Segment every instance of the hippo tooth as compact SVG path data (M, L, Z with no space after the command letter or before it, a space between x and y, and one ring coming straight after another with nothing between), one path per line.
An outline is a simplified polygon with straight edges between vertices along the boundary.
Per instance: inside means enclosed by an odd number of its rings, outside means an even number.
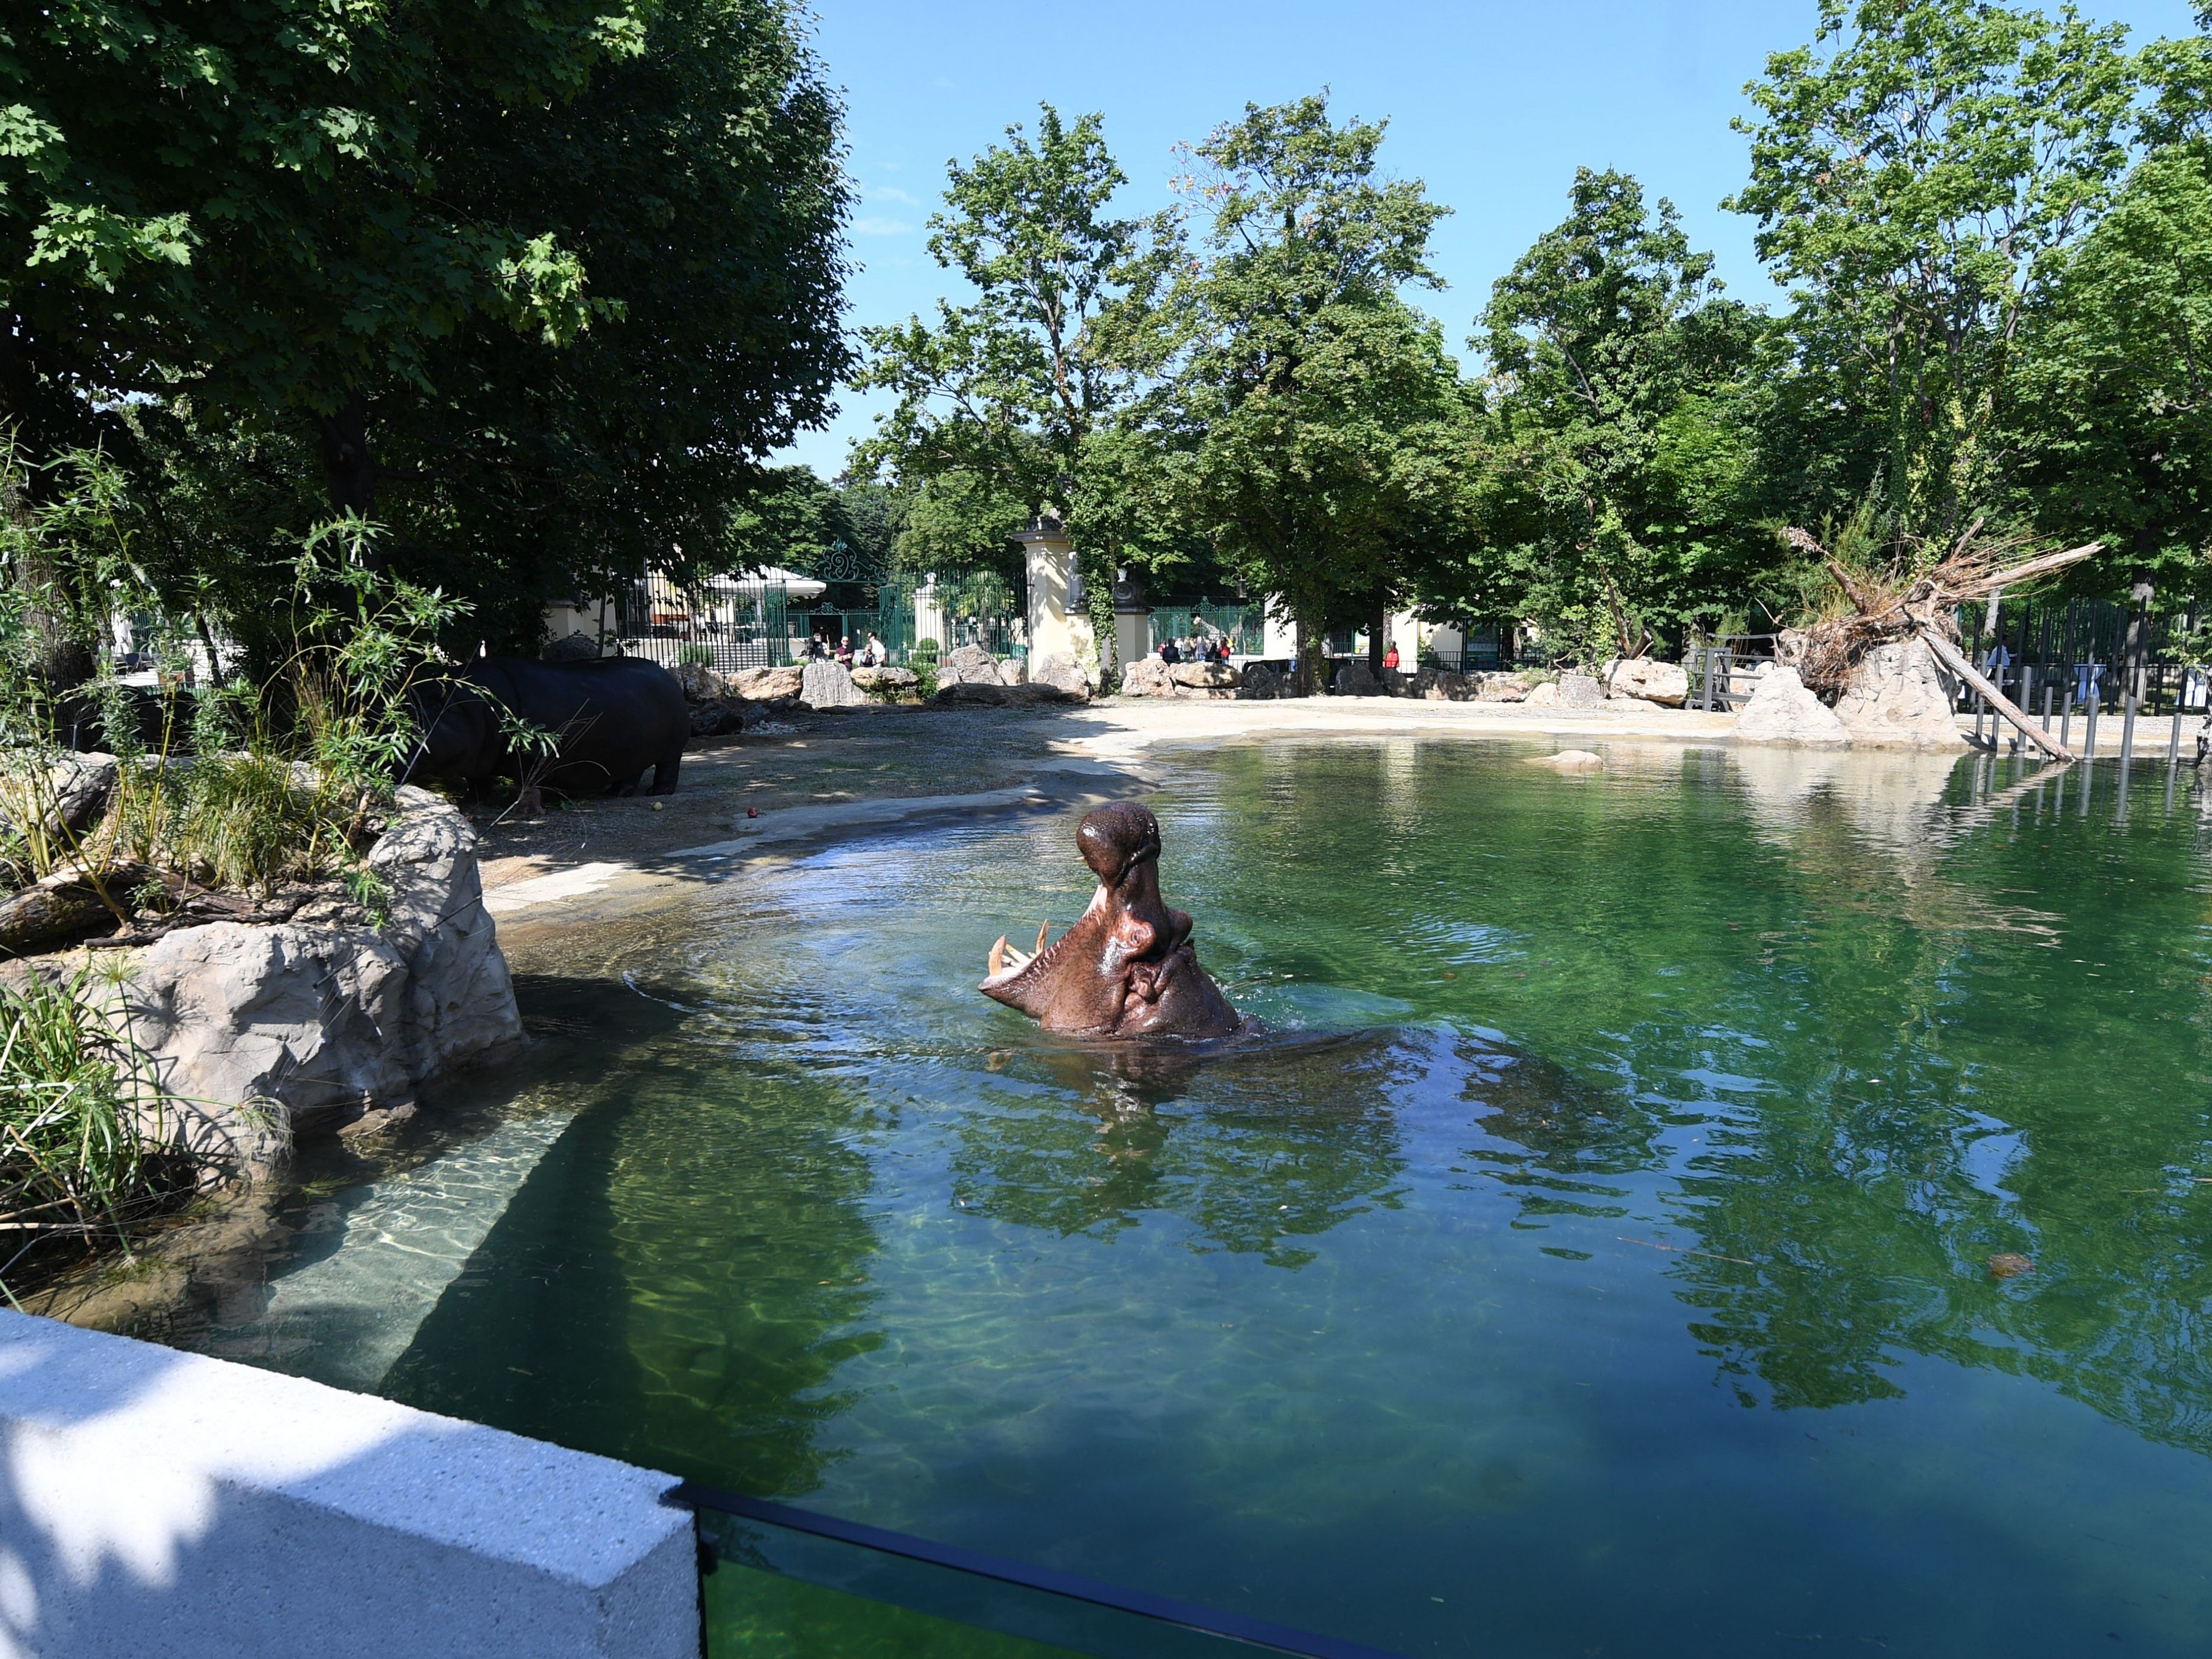
M1041 922L1039 930L1032 954L1041 954L1045 951L1049 925L1048 921Z
M991 948L987 957L988 975L996 977L1004 969L1009 949L1006 938L1002 934Z

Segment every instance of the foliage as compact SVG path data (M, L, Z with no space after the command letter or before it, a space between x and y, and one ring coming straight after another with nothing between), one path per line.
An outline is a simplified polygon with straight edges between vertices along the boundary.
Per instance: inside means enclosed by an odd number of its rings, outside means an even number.
M337 504L388 525L377 556L472 600L478 637L534 647L544 601L630 574L673 545L708 562L761 480L761 458L825 416L849 356L838 325L849 191L837 155L839 108L785 0L426 0L398 14L366 0L185 8L68 0L0 40L0 107L14 105L0 157L0 417L40 465L98 434L128 467L166 604L177 615L211 612L268 665L283 641L255 637L286 583L286 552Z
M1466 405L1438 329L1398 296L1403 284L1439 285L1426 260L1429 234L1443 213L1417 181L1383 179L1377 172L1383 124L1332 120L1322 96L1247 112L1194 149L1185 186L1210 212L1202 258L1178 275L1159 323L1174 363L1156 407L1182 507L1237 575L1257 591L1279 594L1302 630L1301 676L1310 689L1329 613L1349 601L1370 615L1397 590L1406 547L1451 534L1450 465Z
M1178 226L1170 214L1140 219L1112 217L1110 202L1126 178L1107 149L1097 113L1066 122L1050 104L1041 106L1034 141L1018 124L967 167L951 166L944 211L932 215L930 249L942 268L957 270L978 296L966 307L940 301L937 319L863 331L870 357L855 385L893 391L899 400L855 457L861 466L891 475L916 492L907 515L899 562L908 569L1012 568L1010 537L1033 517L1055 512L1067 523L1084 560L1083 575L1093 593L1109 592L1114 566L1132 556L1124 514L1092 511L1104 493L1095 473L1114 461L1094 452L1139 392L1141 319L1180 250Z
M181 1148L147 1055L133 1042L118 998L88 966L58 981L33 975L18 987L0 986L0 1188L11 1247L0 1262L0 1291L13 1300L21 1267L52 1259L56 1244L127 1243L134 1227L195 1190L207 1161Z
M2168 597L2205 591L2204 546L2212 537L2212 143L2196 139L2152 151L2132 171L2110 210L2069 259L2047 306L2031 321L2017 421L2022 480L2045 524L2078 536L2105 538L2117 556L2104 562L2104 580L2150 576Z
M1771 547L1753 523L1747 498L1757 466L1757 440L1745 416L1746 383L1762 343L1760 321L1743 306L1720 299L1711 255L1692 251L1669 202L1648 213L1640 185L1625 174L1578 171L1566 221L1543 236L1495 286L1479 338L1496 386L1494 439L1516 475L1487 500L1489 588L1471 607L1479 615L1515 608L1586 659L1641 654L1655 635L1722 608Z
M1939 535L1961 526L2005 475L2002 429L2027 316L2045 296L2124 169L2136 82L2120 27L2093 26L2065 5L2056 16L1980 0L1823 0L1814 44L1769 58L1765 77L1749 88L1759 113L1736 125L1752 137L1751 180L1727 204L1759 220L1758 252L1795 290L1792 323L1802 372L1879 439L1882 484L1910 528Z

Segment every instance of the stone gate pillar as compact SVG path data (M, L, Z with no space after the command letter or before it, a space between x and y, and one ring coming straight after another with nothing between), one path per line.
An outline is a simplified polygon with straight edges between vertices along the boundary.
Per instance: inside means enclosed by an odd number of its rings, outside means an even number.
M1144 575L1123 567L1113 591L1115 621L1116 660L1124 665L1146 659L1151 653L1149 597Z
M1027 636L1032 669L1050 656L1063 654L1079 661L1085 654L1084 647L1093 643L1087 617L1083 617L1083 599L1073 543L1059 519L1048 515L1035 520L1015 537L1026 549L1028 580Z

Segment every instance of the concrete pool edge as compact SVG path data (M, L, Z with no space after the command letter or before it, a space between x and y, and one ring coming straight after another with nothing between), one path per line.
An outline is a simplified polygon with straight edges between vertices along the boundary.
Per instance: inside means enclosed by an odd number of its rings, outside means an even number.
M665 1500L677 1478L250 1366L0 1310L0 1627L11 1650L59 1659L135 1651L174 1656L406 1655L560 1659L690 1659L699 1652L696 1544L690 1512Z

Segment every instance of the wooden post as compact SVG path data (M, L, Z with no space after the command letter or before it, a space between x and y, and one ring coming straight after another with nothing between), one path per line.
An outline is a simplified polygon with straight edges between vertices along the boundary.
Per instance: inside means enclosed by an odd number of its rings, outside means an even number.
M1989 702L1990 706L2029 738L2035 745L2054 759L2069 763L2078 757L2035 728L2027 714L2013 703L1932 626L1924 626L1918 631L1936 656Z

